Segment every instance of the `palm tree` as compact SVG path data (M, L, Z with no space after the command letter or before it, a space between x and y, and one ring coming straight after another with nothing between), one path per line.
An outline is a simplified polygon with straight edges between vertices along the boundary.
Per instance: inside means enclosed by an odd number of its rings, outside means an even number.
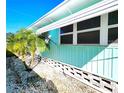
M12 52L18 56L21 56L23 61L24 59L25 61L25 58L27 54L27 52L31 54L32 58L30 65L33 65L34 63L35 52L38 51L40 52L38 53L40 53L44 52L47 48L48 44L46 44L44 39L38 36L31 30L24 29L20 29L18 32L13 35L9 35L11 36L7 38L7 49L11 50L11 52Z
M19 50L19 46L18 42L15 41L17 41L14 34L10 33L8 33L7 36L7 50L8 50L17 55L19 54L19 51L16 50Z
M41 38L39 37L34 33L33 33L29 35L28 38L28 49L32 57L31 65L35 64L34 63L34 59L36 51L40 53L44 52L47 48L45 41Z
M27 34L25 29L22 29L18 31L15 35L17 48L17 51L24 61L27 50L27 41L26 37L27 39L26 35L29 35ZM16 49L16 46L15 47Z
M17 33L13 34L7 34L7 50L8 50L14 54L19 57L21 56L21 59L24 61L22 61L27 71L31 71L31 69L26 65L25 60L25 56L27 52L27 34L28 36L31 32L32 31L28 31L24 29L20 29Z
M28 43L28 47L27 47L30 54L31 54L32 58L30 65L33 65L34 61L34 59L36 48L36 35L33 33L31 33L28 37L27 39Z
M24 58L25 53L26 55L27 47L26 49L27 45L27 35L31 33L31 31L27 31L27 33L25 29L22 29L17 32L18 33L8 35L7 38L7 49L9 50L18 56L22 56Z

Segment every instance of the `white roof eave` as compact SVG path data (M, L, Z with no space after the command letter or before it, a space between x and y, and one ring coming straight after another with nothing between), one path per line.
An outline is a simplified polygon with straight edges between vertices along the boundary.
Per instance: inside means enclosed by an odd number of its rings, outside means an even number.
M118 0L104 0L88 8L78 12L67 17L60 20L49 25L45 26L41 28L36 31L36 34L40 34L44 32L45 32L58 28L68 25L78 22L84 20L97 16L101 15L102 14L110 12L118 9Z

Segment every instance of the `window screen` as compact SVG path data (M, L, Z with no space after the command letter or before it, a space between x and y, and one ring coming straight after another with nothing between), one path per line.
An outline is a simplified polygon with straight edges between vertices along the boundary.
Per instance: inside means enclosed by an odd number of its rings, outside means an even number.
M114 11L114 12L109 13L108 18L108 25L117 24L118 24L118 11Z
M100 16L97 16L99 17L95 17L87 20L82 21L77 23L77 30L81 30L93 28L101 26L100 25Z
M98 29L98 31L86 32L82 33L78 33L77 38L77 43L80 44L99 44L99 42L100 34L99 36L100 32Z
M113 42L116 43L118 43L118 27L114 28L112 28L108 29L108 42L109 44Z
M60 28L60 34L71 32L73 32L73 25L70 25Z
M71 34L67 35L63 35L59 38L61 38L60 41L61 39L61 44L72 44L73 42L73 35Z

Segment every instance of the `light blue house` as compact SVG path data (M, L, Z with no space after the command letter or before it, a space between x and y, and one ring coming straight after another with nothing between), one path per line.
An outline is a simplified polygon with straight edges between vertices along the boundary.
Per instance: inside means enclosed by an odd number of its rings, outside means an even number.
M34 23L27 28L30 29L36 30L36 34L41 34L45 32L49 32L49 38L53 41L51 42L50 43L50 50L43 53L43 57L51 59L66 65L80 70L88 72L99 77L103 77L109 80L117 83L118 81L118 50L118 0L65 0L65 1L56 7L45 15L39 19ZM114 93L116 93L113 88L105 88L107 89Z

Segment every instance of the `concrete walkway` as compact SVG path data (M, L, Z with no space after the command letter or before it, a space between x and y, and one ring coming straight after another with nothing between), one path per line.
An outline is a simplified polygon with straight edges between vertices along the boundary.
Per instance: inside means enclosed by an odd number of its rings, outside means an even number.
M33 70L41 77L46 79L47 80L51 80L54 84L56 87L58 91L58 93L102 93L90 87L75 79L67 75L65 75L65 74L50 66L44 63L41 63L37 65Z

